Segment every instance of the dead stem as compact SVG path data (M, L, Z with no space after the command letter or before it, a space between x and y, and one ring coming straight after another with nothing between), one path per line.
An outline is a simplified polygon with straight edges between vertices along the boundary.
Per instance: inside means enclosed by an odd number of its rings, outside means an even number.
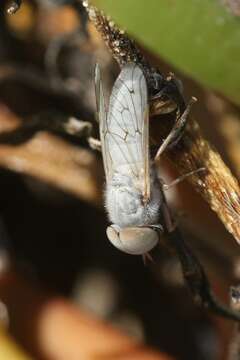
M221 157L213 147L203 138L198 125L194 120L191 120L179 145L168 152L168 156L177 168L178 171L183 174L195 169L206 167L206 173L197 172L189 180L197 191L198 191L209 204L211 208L215 211L227 229L235 238L239 243L240 239L240 191L238 182L224 163Z
M240 242L240 191L238 183L217 152L203 137L197 122L191 119L182 138L179 142L178 145L167 151L167 156L174 164L178 171L181 175L200 168L205 167L206 173L200 172L196 173L188 179L196 190L200 193L210 206L217 214L229 232ZM125 32L120 30L111 20L95 7L91 6L88 1L83 1L83 5L86 7L90 19L101 34L107 46L121 67L128 62L135 62L139 64L143 67L149 86L151 86L149 79L156 70L149 65L132 40L128 38ZM158 121L158 129L154 133L154 140L159 146L166 135L166 122L162 119ZM154 98L150 111L151 115L151 108L157 108L160 98ZM172 124L177 114L173 113ZM152 119L152 124L155 120L156 119ZM169 121L167 126L169 127Z

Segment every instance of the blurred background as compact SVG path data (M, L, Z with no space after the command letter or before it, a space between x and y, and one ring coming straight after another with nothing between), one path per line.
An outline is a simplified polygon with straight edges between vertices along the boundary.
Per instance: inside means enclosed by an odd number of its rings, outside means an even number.
M117 250L107 241L105 230L108 223L103 201L104 179L101 154L89 148L87 139L90 129L93 136L98 137L93 77L95 62L99 63L103 73L104 86L108 95L119 69L93 25L88 20L85 10L80 1L34 0L23 0L20 9L13 15L8 13L11 2L2 0L0 6L0 360L37 359L49 360L114 359L230 359L229 348L233 338L234 324L196 307L183 280L178 259L163 246L157 261L144 266L141 257L125 255ZM215 2L218 10L231 28L225 38L235 39L238 45L226 46L226 57L222 56L217 68L220 48L217 42L213 64L219 77L207 75L212 71L196 66L188 69L184 57L175 58L172 48L179 47L179 38L171 33L171 47L163 47L163 57L156 42L156 52L148 41L152 34L133 21L130 30L139 39L141 48L148 60L166 75L172 70L182 82L186 99L193 95L199 99L193 110L193 116L200 125L204 136L214 145L236 177L240 177L240 124L238 83L239 73L231 64L231 59L239 65L239 55L236 49L239 44L239 5L236 1ZM188 183L183 182L168 193L168 201L186 240L203 264L216 294L224 303L229 304L229 286L238 283L240 275L240 256L239 246L207 205ZM177 177L177 173L167 159L162 160L160 171L167 184ZM151 3L149 11L141 12L144 3L140 1L134 18L146 17L145 26L154 30L158 23L153 21L150 27ZM208 44L203 36L205 48L201 47L207 65L211 58L207 51ZM122 1L122 11L118 3L115 11L121 20L127 5ZM84 130L82 137L73 133L75 128ZM230 66L234 75L225 76ZM195 0L195 5L197 14L201 5ZM108 1L98 1L111 9ZM131 2L126 22L131 14ZM190 60L194 65L195 57L191 55ZM228 59L231 65L222 66ZM175 10L175 17L183 15ZM139 341L148 347L136 345ZM181 36L185 36L183 26Z

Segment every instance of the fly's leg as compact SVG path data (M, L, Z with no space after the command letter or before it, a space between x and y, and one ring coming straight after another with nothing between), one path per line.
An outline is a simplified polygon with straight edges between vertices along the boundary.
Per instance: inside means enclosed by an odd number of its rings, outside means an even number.
M74 117L69 117L66 122L65 122L61 125L62 124L57 125L60 127L61 126L60 130L62 130L68 134L73 135L79 137L84 137L88 138L92 132L92 124L89 122L80 120Z
M88 142L91 149L101 152L101 141L98 139L94 138L90 136L88 139Z
M188 116L192 106L197 100L195 97L192 97L187 106L185 110L182 114L182 115L178 117L171 131L158 150L154 160L157 161L165 150L169 147L172 146L176 145L177 143L180 139L181 138L185 128Z
M92 124L89 122L84 121L73 118L70 118L68 123L66 123L64 129L66 133L80 137L85 137L91 149L101 152L101 141L91 136L93 128Z
M203 267L197 258L185 242L178 228L174 228L170 212L167 206L165 198L164 197L163 210L163 214L165 221L165 225L169 233L168 237L171 243L171 247L175 250L178 256L181 266L184 278L187 285L192 295L194 301L197 305L208 309L216 314L236 321L240 321L240 313L222 304L217 300L212 292L209 281Z
M93 127L91 123L79 120L73 118L72 120L73 121L66 124L65 129L67 133L80 137L84 137L86 138L91 149L102 152L101 151L101 141L91 136Z
M101 151L101 141L91 136L93 127L91 123L84 121L78 120L74 118L70 118L69 122L65 124L65 128L64 128L67 133L73 135L80 137L84 137L86 138L91 149L102 152Z
M154 261L152 257L149 253L146 253L142 255L143 262L146 267L147 265L148 262L154 263Z
M169 184L166 184L162 182L162 180L161 179L162 185L163 190L168 190L174 186L185 180L186 178L195 174L199 172L206 171L206 168L202 167L203 168L200 168L196 170L194 170L179 177L173 181Z
M7 13L11 15L16 13L20 8L21 6L22 0L12 0L9 5L7 9Z

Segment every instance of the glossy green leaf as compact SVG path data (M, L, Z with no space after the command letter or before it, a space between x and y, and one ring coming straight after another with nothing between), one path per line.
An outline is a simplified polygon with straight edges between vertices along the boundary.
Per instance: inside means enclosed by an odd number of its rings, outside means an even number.
M155 52L161 55L166 60L203 84L220 92L227 96L236 103L240 105L240 17L233 16L224 6L222 0L107 0L95 0L94 3L108 14L119 24L140 41Z

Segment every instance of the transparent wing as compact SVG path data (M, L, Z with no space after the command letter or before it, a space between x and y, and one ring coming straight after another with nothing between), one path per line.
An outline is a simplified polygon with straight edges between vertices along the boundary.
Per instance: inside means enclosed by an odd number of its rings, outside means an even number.
M95 92L96 96L97 114L100 130L101 147L105 172L106 180L109 181L109 175L110 173L106 156L106 144L103 140L101 135L105 126L107 119L106 107L105 103L104 96L101 79L100 68L98 64L96 64L95 69Z
M149 198L150 194L149 167L149 135L147 86L145 77L140 67L135 64L128 64L123 68L114 85L110 99L108 115L104 110L104 103L101 82L99 88L99 104L100 134L104 163L107 181L111 180L112 176L117 172L132 177L136 186L142 193L146 202Z

